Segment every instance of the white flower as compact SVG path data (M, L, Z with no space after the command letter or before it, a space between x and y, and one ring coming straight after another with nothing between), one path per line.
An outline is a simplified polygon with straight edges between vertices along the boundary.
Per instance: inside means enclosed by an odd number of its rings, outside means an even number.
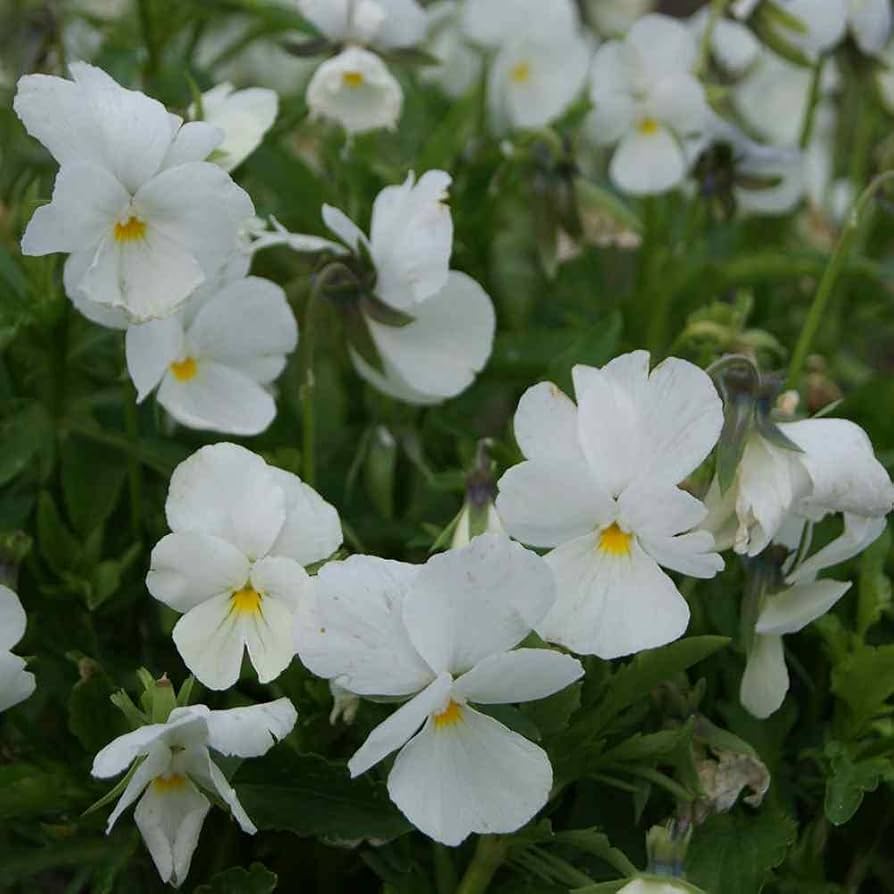
M710 47L712 55L720 67L727 73L733 76L740 76L755 63L761 53L761 45L757 38L748 27L725 18L718 18L713 25ZM697 42L701 42L711 19L709 7L703 7L689 18L689 25Z
M299 11L319 29L321 33L334 43L368 45L383 50L389 50L414 46L423 40L426 29L426 13L415 0L298 0Z
M714 480L705 499L711 511L703 526L714 533L719 549L733 548L737 553L754 556L763 551L776 537L791 513L816 520L829 513L842 512L874 518L886 515L894 505L894 488L886 471L874 456L872 446L865 432L856 424L842 419L820 418L778 424L779 431L803 451L799 452L772 443L755 432L748 439L732 485L721 495L718 481Z
M439 61L437 65L428 65L421 68L419 73L422 80L436 84L450 97L456 99L466 94L481 77L484 65L482 55L467 43L461 27L460 17L462 8L455 0L439 0L427 8L428 30L427 51Z
M653 9L655 5L654 0L586 0L585 5L588 17L599 33L609 38L623 36L637 20Z
M74 81L43 75L27 75L20 79L14 107L29 133L43 143L60 164L51 203L36 210L22 239L22 252L27 255L70 253L67 265L76 269L77 276L69 274L70 287L88 300L108 308L122 308L134 323L169 315L205 280L217 273L234 249L240 225L254 213L251 200L220 167L203 161L221 142L222 132L200 121L183 124L158 102L138 92L126 90L99 69L79 62L69 66Z
M28 698L34 691L36 687L34 675L25 670L25 661L10 651L24 636L27 620L20 601L16 593L5 585L0 585L0 711L4 711Z
M497 510L509 534L536 547L555 547L546 557L556 576L559 591L555 606L536 627L541 636L576 652L614 658L665 644L683 635L689 620L688 605L661 566L696 577L712 578L723 566L710 533L694 530L707 513L701 502L676 486L702 462L715 445L722 426L722 403L709 377L695 365L669 357L649 373L649 352L637 351L617 358L600 369L579 365L572 369L577 405L551 383L536 384L521 397L515 418L515 435L526 461L508 470L498 483Z
M680 184L686 173L686 161L680 141L703 131L708 113L704 89L692 72L697 60L697 46L689 30L680 22L662 15L647 15L634 24L623 41L610 41L597 50L590 73L590 96L594 107L588 119L589 132L596 142L607 145L618 144L611 161L609 173L617 188L632 194L664 193Z
M223 140L216 148L210 159L227 171L231 171L244 161L260 144L264 136L274 123L278 110L278 96L273 90L262 88L250 88L236 91L231 83L221 83L202 95L203 121L220 129L224 135ZM194 115L197 111L193 106L190 110Z
M315 72L307 88L306 99L312 115L333 120L350 133L360 133L381 128L395 128L400 116L403 99L401 87L380 57L363 47L349 46L338 55L323 62Z
M240 435L255 435L265 430L275 418L276 404L267 388L280 374L297 343L297 327L283 290L269 280L247 277L201 289L172 317L129 327L125 340L128 371L136 387L138 403L158 387L158 403L180 423L189 427Z
M341 528L336 510L296 476L266 464L262 458L237 444L221 443L203 447L178 466L172 476L166 504L167 521L172 531L153 548L147 582L148 591L156 598L183 614L173 629L173 639L187 667L208 688L227 689L237 681L245 649L261 683L273 680L286 668L294 654L291 634L292 620L310 580L303 567L331 556L341 543Z
M549 760L543 750L471 705L508 704L543 698L567 686L584 673L576 659L544 649L515 649L554 602L554 585L548 568L539 557L500 535L487 534L463 548L434 556L423 567L361 555L324 566L314 583L314 601L306 603L308 617L296 627L299 657L310 670L359 695L411 697L375 730L347 765L356 777L399 749L387 782L391 799L416 827L435 840L455 847L471 833L510 833L528 822L546 802L553 782Z
M653 876L649 877L636 877L618 890L616 894L695 894L700 891L693 886L679 879Z
M541 0L465 0L462 12L462 26L469 39L484 47L494 49L520 38L536 37L546 42L564 39L567 35L577 32L580 27L578 12L574 0L551 0L546 8Z
M114 740L97 754L93 764L92 775L99 778L111 778L133 766L132 774L107 823L107 834L125 810L140 797L133 817L163 882L178 887L185 881L210 802L203 791L224 802L243 831L251 835L258 831L240 804L237 794L211 756L210 749L224 755L245 758L261 756L293 729L297 714L289 699L282 698L272 702L228 710L212 711L203 705L175 708L166 721L141 727Z
M745 671L740 684L740 702L755 717L767 718L781 706L789 687L789 678L784 656L782 637L799 631L829 611L850 588L850 582L815 579L822 570L845 561L860 553L881 535L885 527L885 518L874 518L844 513L844 533L798 565L785 576L787 588L765 597L759 609ZM801 546L804 518L787 518L788 547L795 552Z

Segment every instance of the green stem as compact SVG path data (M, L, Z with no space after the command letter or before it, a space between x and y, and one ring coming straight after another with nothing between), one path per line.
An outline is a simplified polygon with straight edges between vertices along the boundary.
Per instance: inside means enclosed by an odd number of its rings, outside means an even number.
M128 382L124 384L124 395L123 400L126 436L133 449L127 453L127 468L131 524L132 532L135 538L141 539L142 509L142 479L140 465L136 457L139 441L139 429L136 405L136 395L133 385Z
M821 56L817 61L813 69L807 106L799 140L799 146L803 151L808 145L812 135L821 93L822 72L824 67L825 57Z
M474 856L467 869L460 884L457 888L455 894L482 894L486 891L493 877L504 861L508 851L508 840L503 837L488 835L481 835L478 840Z
M725 10L728 0L712 0L708 20L700 41L699 56L695 71L697 75L704 75L708 70L711 51L711 43L716 26Z
M437 894L453 894L459 881L449 848L435 841L433 845L433 856Z
M159 56L151 7L151 0L138 0L138 8L140 24L147 53L145 72L148 77L153 77L159 70Z
M834 251L820 282L794 350L788 373L788 388L798 388L806 360L810 352L819 327L827 311L829 303L851 247L858 233L866 210L878 189L894 178L894 171L887 171L877 176L857 199L845 223Z

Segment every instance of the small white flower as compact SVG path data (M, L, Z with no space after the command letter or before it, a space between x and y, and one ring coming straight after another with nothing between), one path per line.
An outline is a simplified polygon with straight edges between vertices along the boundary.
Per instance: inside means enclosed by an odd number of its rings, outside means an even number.
M588 119L589 132L597 143L616 146L608 172L616 186L623 191L635 195L665 192L679 185L686 174L686 161L682 145L683 139L699 134L705 127L708 109L704 89L692 72L697 60L697 46L689 30L680 22L663 15L648 15L635 23L623 41L610 41L597 50L590 73L590 96L594 107Z
M29 133L43 144L60 164L51 203L36 210L22 239L22 252L27 255L69 253L67 276L70 289L104 308L122 309L133 323L169 315L205 280L216 274L234 250L240 225L254 213L250 198L222 169L203 160L220 144L223 132L202 122L182 123L158 102L138 92L122 88L100 69L79 62L70 66L73 81L41 74L20 78L14 106Z
M267 389L283 370L287 357L297 345L297 326L282 289L270 281L252 276L201 288L180 311L168 318L128 327L125 342L128 371L136 387L138 403L158 387L158 402L175 420L189 427L240 435L255 435L265 430L274 419L277 405Z
M428 30L426 50L439 61L437 65L428 65L421 68L419 77L424 81L436 84L451 98L458 99L467 93L480 79L484 65L482 54L467 43L461 27L461 6L454 0L440 0L427 8Z
M379 56L369 50L356 46L349 46L338 55L323 62L315 72L307 88L306 99L312 115L332 120L341 125L348 133L361 133L381 128L394 129L400 117L403 97L400 85Z
M25 661L10 651L23 637L26 629L27 619L18 596L14 591L4 585L0 585L0 711L4 711L30 697L36 687L34 675L25 670Z
M655 5L654 0L585 0L585 6L589 19L600 34L608 38L614 38L623 36L637 20L653 10Z
M224 134L223 140L212 154L211 160L227 171L232 171L253 153L275 121L278 110L278 96L273 90L262 88L250 88L236 91L231 83L221 83L202 95L203 120L210 125L219 128ZM190 111L195 114L197 110L193 107Z
M303 567L327 558L341 545L341 529L337 511L295 475L267 465L261 457L236 444L222 443L203 447L178 466L172 476L166 504L167 521L172 531L153 548L147 580L148 591L156 598L183 614L173 629L173 639L187 667L208 688L222 690L237 682L245 650L262 683L272 681L286 668L294 654L291 631L293 618L310 580Z
M759 611L740 688L740 701L749 712L759 718L767 718L781 706L789 687L789 678L784 656L782 636L798 632L830 610L850 589L851 583L816 578L821 571L858 555L881 535L885 527L885 518L872 518L844 513L844 533L788 572L785 579L787 588L765 597ZM787 518L786 545L793 551L800 549L805 522L803 518Z
M894 488L886 471L874 456L872 446L865 432L856 424L842 419L820 418L778 424L779 431L803 451L799 452L771 443L756 432L749 437L733 483L723 495L715 479L705 499L710 511L703 526L714 533L719 549L733 548L737 553L754 556L763 551L776 537L791 513L816 520L829 513L842 512L874 518L886 515L894 504Z
M695 577L712 578L723 566L710 533L694 530L708 512L701 502L676 486L703 461L715 445L722 426L722 403L709 377L698 367L677 358L668 358L649 373L649 352L638 351L616 358L601 369L578 365L572 371L578 405L551 383L539 383L522 395L515 417L515 435L526 461L508 470L498 483L497 510L509 534L536 547L555 547L546 557L558 583L558 599L549 614L536 626L541 636L576 652L614 658L665 644L683 635L689 620L688 605L662 567Z
M426 28L426 13L415 0L298 0L299 11L319 29L321 33L334 43L367 45L382 50L405 48L417 45L424 39Z
M546 802L552 785L551 765L543 750L471 705L506 704L540 699L557 692L582 676L583 668L574 658L544 649L515 649L554 602L554 585L548 568L539 557L500 535L479 536L469 546L432 557L423 567L361 555L325 566L316 579L306 618L296 627L299 657L310 670L359 695L411 697L375 730L347 765L356 777L399 749L388 779L388 792L397 806L418 829L439 842L455 847L470 834L510 833L528 822Z
M186 878L210 802L203 791L225 802L242 831L253 835L257 830L240 803L237 794L210 755L211 749L225 756L248 758L261 756L293 729L297 715L289 699L282 698L272 702L228 710L212 711L203 705L175 708L165 723L146 725L115 740L96 754L91 774L98 778L111 778L133 766L133 772L107 823L107 834L125 810L139 798L134 819L163 882L179 887Z

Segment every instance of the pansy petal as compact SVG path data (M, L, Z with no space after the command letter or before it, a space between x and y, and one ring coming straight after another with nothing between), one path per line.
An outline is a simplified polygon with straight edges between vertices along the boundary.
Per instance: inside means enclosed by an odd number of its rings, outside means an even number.
M7 586L0 584L0 650L8 650L17 644L25 634L27 622L27 617L18 595Z
M191 121L183 124L179 129L164 159L162 167L167 168L192 162L204 161L221 143L224 137L224 130L201 121Z
M297 564L284 559L265 559L267 582L279 577L275 583L285 591L290 583L289 598L282 598L269 591L263 595L259 609L240 619L244 640L251 662L257 673L259 682L266 683L273 681L287 668L295 654L293 629L297 607L291 598L295 596L294 581L286 582L280 568L275 573L270 566L288 563L296 568L301 568Z
M649 80L653 81L666 76L691 71L696 64L698 49L695 40L685 25L677 19L658 14L649 14L636 21L626 36L626 42L636 50Z
M490 717L465 706L457 722L439 727L432 719L398 754L388 780L389 794L396 805L419 830L433 839L449 846L457 846L470 834L501 834L514 832L534 817L547 801L552 784L552 772L548 757L542 749Z
M170 364L183 356L183 327L178 314L170 317L128 327L125 338L125 353L128 372L137 392L137 401L141 403L161 381Z
M578 440L577 408L573 401L552 382L541 382L527 389L519 401L513 421L515 438L526 459L565 462L584 462L584 456Z
M172 638L185 664L198 680L209 688L218 691L228 689L236 683L239 677L245 645L243 630L237 613L233 610L231 594L227 593L210 599L192 608L179 619L172 632Z
M485 658L455 682L454 691L469 701L482 704L520 703L548 697L581 678L584 672L580 662L570 656L546 649L534 649L522 648Z
M786 579L791 584L810 582L823 570L848 560L859 554L881 536L887 526L885 517L870 518L844 513L844 529L841 535L798 565Z
M755 635L740 686L740 702L753 716L764 719L773 714L782 704L789 686L789 676L785 662L782 637L775 635Z
M209 733L208 746L225 756L236 756L244 758L257 757L267 753L277 742L285 738L293 729L297 719L296 711L289 698L280 698L270 702L225 710L209 711L206 718Z
M33 674L25 670L26 664L25 660L14 654L0 650L0 713L26 700L35 691L36 681Z
M359 246L367 242L366 237L357 225L341 210L325 203L322 208L322 218L327 228L335 235L349 248L355 252L359 251Z
M755 627L757 634L780 636L797 632L829 611L845 594L850 589L851 583L831 580L821 580L793 586L776 595L770 597L760 614Z
M891 35L892 15L890 0L850 0L849 7L849 22L851 31L857 44L862 52L868 55L876 55L882 52Z
M547 613L555 601L555 589L549 570L541 558L500 534L485 534L476 538L467 546L431 557L419 573L403 603L403 618L411 640L419 653L436 672L464 673L484 658L516 646Z
M156 776L162 775L169 767L171 762L171 751L165 742L158 740L150 747L149 752L133 773L107 821L106 826L106 834L110 832L119 818L139 797Z
M666 127L658 125L646 132L637 128L630 131L623 137L612 157L609 170L612 181L618 189L631 195L651 195L665 193L680 185L686 173L686 161L679 143Z

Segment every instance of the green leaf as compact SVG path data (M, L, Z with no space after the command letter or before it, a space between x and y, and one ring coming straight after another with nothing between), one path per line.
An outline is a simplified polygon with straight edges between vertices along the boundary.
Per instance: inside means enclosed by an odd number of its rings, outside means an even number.
M201 885L195 888L194 894L271 894L277 888L278 876L259 863L253 863L247 870L241 867L232 867L214 875L209 883Z
M892 588L890 579L884 573L886 561L891 551L892 540L890 530L886 529L884 533L865 551L860 559L859 567L858 599L856 629L859 636L864 637L866 632L880 620L884 611L892 605Z
M232 781L247 813L259 828L286 830L302 836L320 836L341 841L355 841L363 839L392 839L410 830L410 825L391 803L384 785L367 776L352 781L345 766L312 754L299 754L281 745L265 757L242 764Z
M9 409L9 415L0 424L0 487L21 474L38 452L47 449L53 440L52 422L42 405L36 402L19 402Z
M578 682L569 686L549 697L533 702L523 704L520 709L536 726L542 737L548 737L555 734L566 728L570 719L580 706L582 684Z
M691 720L686 724L675 728L644 735L637 733L623 742L607 751L599 759L600 763L636 763L645 762L652 763L673 756L682 744L691 742L693 729L693 724Z
M827 753L831 753L831 776L827 779L824 806L825 815L833 825L839 826L848 822L858 810L863 800L864 794L875 790L882 778L894 772L894 765L888 760L880 757L854 762L840 743L831 743L827 748Z
M61 479L67 515L76 531L84 535L88 534L105 521L115 508L127 471L127 463L121 452L110 447L73 436L67 440L61 452Z
M795 841L797 825L778 808L767 807L756 813L736 812L714 816L696 829L687 854L687 879L706 891L727 894L757 894L762 890L771 870L781 864L789 847Z
M832 673L832 691L846 704L845 718L855 733L859 733L885 706L885 702L894 694L894 644L880 647L863 647L835 667Z
M81 551L79 543L64 523L56 506L48 492L44 491L38 496L37 517L37 545L46 560L56 573L61 575L76 568L79 562Z
M77 663L81 677L74 686L68 701L68 726L87 752L94 753L114 738L127 732L128 728L119 712L115 710L110 700L113 690L110 680L100 666L89 658L83 658Z

